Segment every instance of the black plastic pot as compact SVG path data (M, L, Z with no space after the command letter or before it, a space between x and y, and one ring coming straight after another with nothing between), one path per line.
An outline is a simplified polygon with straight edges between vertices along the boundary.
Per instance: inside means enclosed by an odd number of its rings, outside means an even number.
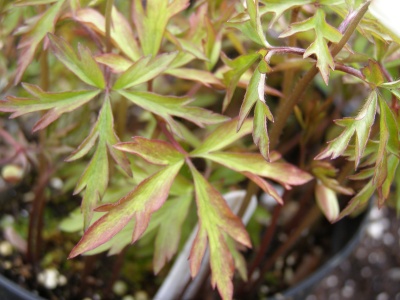
M44 299L24 289L18 285L4 277L0 274L0 299L3 300L44 300Z
M347 258L359 244L367 226L369 218L369 213L371 209L371 204L368 210L355 218L346 218L334 224L334 230L332 238L332 250L333 256L322 265L311 275L299 283L280 294L276 294L276 295L267 299L271 300L280 300L284 299L299 300L305 299L316 286L319 283Z

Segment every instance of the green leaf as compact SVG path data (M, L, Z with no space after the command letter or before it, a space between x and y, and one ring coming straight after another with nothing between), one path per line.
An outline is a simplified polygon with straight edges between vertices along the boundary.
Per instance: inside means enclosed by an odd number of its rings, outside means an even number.
M379 162L381 157L382 157L384 152L391 153L399 157L400 142L399 144L399 130L398 125L396 119L388 105L384 99L379 94L378 99L379 99L380 115L380 137L378 153L378 157L377 161Z
M321 9L317 9L315 15L306 20L292 24L289 29L280 35L281 38L289 36L299 32L314 30L316 35L315 41L307 48L304 54L304 58L315 54L317 58L317 65L323 78L325 83L328 85L329 77L329 68L334 69L335 65L327 44L327 40L335 43L339 42L342 36L342 35L338 30L327 23L325 19L325 12Z
M338 218L340 209L337 197L336 192L329 188L325 186L322 182L318 180L315 189L315 197L318 205L325 216L330 222L333 222Z
M257 101L254 113L254 121L253 138L254 142L259 148L260 152L264 158L268 161L270 161L269 148L269 138L267 130L267 119L273 121L272 115L267 105L262 101Z
M76 55L71 46L64 40L54 35L49 33L48 36L53 52L58 59L71 71L83 81L88 84L97 87L101 89L105 88L105 81L101 70L97 63L93 58L91 54L89 49L81 45L78 45L78 49L79 55Z
M263 14L269 12L269 13L273 13L274 15L273 19L271 20L270 27L274 26L273 25L277 20L285 11L314 2L313 0L284 0L286 1L278 0L261 0L260 2L264 4L264 6L260 9L260 13Z
M272 162L270 163L265 160L262 155L253 153L239 153L217 152L210 153L201 155L201 157L209 159L215 162L238 172L247 172L274 180L288 188L292 185L301 185L311 180L313 177L309 174L288 163L282 162Z
M250 134L252 131L252 120L246 120L239 131L236 130L237 118L226 122L217 127L211 134L206 137L202 144L191 152L191 156L194 157L207 153L220 150L240 139L244 136ZM225 137L222 139L221 137Z
M59 118L64 113L73 111L91 100L99 94L100 90L92 90L74 91L55 93L46 92L39 88L38 86L25 83L23 84L24 89L28 91L34 98L21 98L12 96L8 96L5 101L0 101L0 111L7 112L12 112L11 119L28 113L39 111L48 110L36 123L33 128L33 131L41 130Z
M222 84L218 78L213 74L209 72L203 70L184 68L175 68L177 69L168 70L164 73L180 78L195 81L197 81L201 83L206 86L217 85L217 86L221 86Z
M114 84L113 89L117 90L122 89L126 89L153 79L165 71L172 62L177 56L178 52L173 52L164 54L158 56L153 59L149 56L143 57L137 61L123 73L121 75Z
M367 82L371 84L375 87L381 85L385 80L380 67L378 63L377 62L370 59L368 62L368 65L361 69L362 73L365 77Z
M187 106L189 102L193 101L193 99L183 97L165 96L160 95L148 92L131 91L117 90L120 94L137 105L165 119L165 120L170 126L174 133L180 135L180 131L172 117L173 116L180 117L194 123L200 127L202 127L206 124L216 124L227 120L227 117L217 114L205 109L197 107Z
M128 68L132 66L133 62L117 54L111 53L105 53L107 54L97 55L94 57L97 62L104 65L108 66L111 70L112 72L116 73L120 73L125 72Z
M112 43L118 48L129 58L134 61L138 59L142 56L133 32L129 23L121 13L113 6L112 11L111 17L112 25L110 29L110 35ZM89 8L84 8L77 10L73 17L74 21L77 21L84 24L104 36L105 36L105 19L103 15L97 11L93 9Z
M346 118L334 121L340 126L345 127L342 133L338 137L331 141L329 143L328 147L321 152L315 159L323 159L329 157L334 159L343 154L349 143L352 136L356 133L355 150L355 165L357 167L365 149L369 136L371 128L374 122L377 105L377 91L373 90L367 99L364 105L355 118Z
M97 148L90 162L78 182L75 189L74 194L78 193L85 189L82 201L82 211L84 215L84 229L88 226L93 213L93 209L95 208L102 197L107 187L109 178L109 165L108 152L114 160L124 171L127 175L132 176L132 172L130 168L129 162L123 152L118 151L111 146L117 144L119 140L113 129L114 122L109 98L106 98L97 120L90 134L81 144L65 161L71 161L80 158L88 153L90 149L94 147L96 140L98 140Z
M158 53L166 27L170 18L172 17L189 6L189 0L175 0L171 1L167 0L150 0L146 1L146 8L144 8L141 0L134 0L133 7L134 7L133 18L138 34L144 55L152 55L154 58Z
M396 96L396 98L400 100L400 80L397 80L397 81L385 83L381 84L380 87L385 88L383 89L389 90L392 94Z
M344 210L340 213L338 218L336 219L339 220L355 211L359 208L365 206L374 193L375 189L374 185L372 184L372 180L371 180L359 191L357 195L352 198Z
M152 214L156 211L161 208L168 196L169 191L175 177L181 168L183 161L179 162L166 167L143 181L132 191L118 201L117 203L105 205L98 208L98 211L107 211L109 212L89 227L79 242L70 253L69 258L72 258L78 255L93 249L105 243L109 240L126 226L132 218L136 219L132 237L132 243L139 239L145 231L149 223Z
M151 140L138 136L139 137L134 137L132 142L117 143L113 148L130 153L135 154L140 156L147 161L152 164L163 165L167 165L184 159L184 155L177 150L171 145L165 141L157 140Z
M23 33L18 45L18 49L20 50L17 66L17 71L15 77L14 83L17 84L21 80L22 76L26 69L32 61L35 53L38 47L41 42L45 37L48 32L54 32L56 20L57 20L62 4L66 1L62 0L58 0L57 3L53 4L46 12L27 21L27 25L18 29L20 30L15 33Z
M234 271L234 261L227 244L227 235L247 247L251 247L251 243L248 235L241 221L230 209L221 195L195 168L191 166L191 170L194 180L197 208L198 208L199 228L191 250L189 259L192 278L197 275L208 243L210 250L210 263L212 274L211 282L213 287L217 286L222 299L232 299L233 293L233 288L232 279Z
M57 0L17 0L12 4L15 6L30 6L43 5L53 3L59 1Z
M224 78L224 82L227 87L225 96L223 104L223 110L225 110L231 101L234 92L239 81L241 77L253 64L260 56L258 53L254 53L250 54L243 55L238 57L233 60L231 60L226 57L222 56L223 62L232 69L223 74Z

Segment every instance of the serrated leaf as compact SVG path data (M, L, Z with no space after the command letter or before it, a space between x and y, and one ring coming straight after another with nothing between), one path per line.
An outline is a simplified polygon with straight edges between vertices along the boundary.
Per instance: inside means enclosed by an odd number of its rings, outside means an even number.
M198 107L188 106L186 105L194 99L184 97L164 96L148 92L117 90L120 94L137 105L153 113L162 117L170 126L174 133L180 135L179 127L176 124L172 117L173 116L180 117L194 123L200 127L202 127L206 124L213 124L220 123L227 120L229 118Z
M130 25L123 15L113 6L112 11L111 17L112 25L110 29L110 36L112 41L114 45L118 48L128 57L132 60L135 61L142 56ZM89 8L79 9L72 17L75 20L84 24L88 26L97 32L105 36L105 20L104 16L97 11L93 9Z
M217 127L211 134L206 137L202 144L191 152L191 156L194 157L206 153L220 150L233 143L241 138L246 135L250 134L252 131L252 120L246 120L239 131L236 130L237 124L237 118L226 122ZM225 137L222 140L221 136Z
M98 118L89 135L75 151L65 160L70 161L75 160L87 154L90 149L94 147L96 140L98 140L97 148L90 162L78 182L75 189L74 194L78 193L85 189L82 201L82 211L84 215L84 229L88 226L94 209L102 197L107 187L109 178L109 164L108 153L114 160L124 171L127 175L132 176L129 162L123 152L118 151L111 146L117 144L119 140L113 129L114 122L109 98L106 98Z
M92 225L87 230L77 245L74 247L69 256L71 258L100 246L109 240L126 226L131 219L135 218L135 226L133 231L132 242L133 243L140 238L146 229L149 223L151 215L156 211L161 208L168 196L169 191L175 177L181 168L183 161L179 162L166 167L143 181L132 191L122 198L117 203L106 205L97 209L100 211L108 211L108 213L102 217Z
M254 121L253 138L254 142L259 148L260 152L264 158L268 161L270 160L269 151L269 138L267 130L267 119L272 119L272 115L267 105L262 101L257 101L254 113Z
M315 197L318 205L325 216L330 222L333 222L338 218L340 209L336 193L331 189L322 184L322 182L318 180L315 189Z
M137 61L124 72L120 76L114 84L113 89L117 90L122 89L126 89L153 79L157 76L164 72L172 62L177 56L178 52L172 52L159 55L153 59L149 56L143 57Z
M331 141L329 143L328 147L321 152L315 159L322 159L330 157L334 159L343 154L349 143L352 136L356 133L355 150L355 165L357 167L365 149L369 136L371 128L374 122L377 105L377 94L376 90L373 90L367 99L360 111L355 118L346 118L335 121L339 126L346 127L338 137Z
M234 261L228 247L226 234L238 242L248 247L252 246L248 235L240 219L235 215L232 212L219 192L192 166L191 170L194 180L196 198L199 220L199 229L193 244L189 258L192 277L196 276L201 264L208 243L210 250L210 264L212 272L211 282L213 287L217 286L219 293L223 299L232 299L233 293L233 287L232 280L234 269Z
M325 19L325 12L321 9L317 9L315 15L303 21L292 24L289 29L280 35L281 38L289 36L299 32L314 30L316 35L315 41L306 49L303 57L305 58L313 54L315 54L317 58L317 65L324 80L327 85L329 80L329 68L334 69L334 63L333 58L329 50L327 43L329 41L336 43L340 41L342 34L338 30L327 23Z
M206 158L238 172L248 172L253 174L271 179L280 183L289 189L291 185L301 185L311 180L313 177L309 174L288 163L282 162L272 162L270 163L265 160L262 155L253 153L240 153L218 152L207 153L200 156Z
M160 165L167 165L184 159L184 155L177 150L170 144L164 141L158 140L152 140L148 139L138 136L139 137L134 137L132 142L125 142L114 145L114 148L126 152L138 155L150 163Z
M141 0L134 0L133 7L134 7L133 18L138 34L144 55L152 55L153 57L157 55L160 48L164 33L169 20L172 17L189 6L189 0L176 0L172 1L164 0L152 0L146 1L146 7L144 8Z
M54 32L55 27L55 23L58 17L62 4L66 1L62 0L58 0L57 3L53 4L48 10L41 15L34 17L30 20L28 20L27 25L19 28L19 32L23 32L24 33L18 44L18 48L20 51L17 64L17 71L15 77L14 83L17 84L21 79L23 74L28 66L32 61L35 53L38 47L41 42L45 37L48 32Z
M223 104L223 110L225 110L231 101L234 92L239 81L241 76L247 71L260 56L258 53L254 53L250 54L243 55L238 57L233 60L230 60L226 57L222 56L224 63L232 69L223 74L224 78L224 82L227 87L225 96Z
M74 91L55 93L46 92L39 88L38 86L25 83L23 85L24 89L30 93L35 98L21 98L12 96L8 96L5 101L0 101L0 111L7 112L12 112L11 119L32 112L48 110L36 123L33 128L33 131L41 130L59 118L63 113L70 112L80 107L88 102L98 95L100 91L98 90L91 90Z
M78 51L79 55L75 54L75 53L71 46L64 40L50 33L46 36L48 36L52 50L56 57L71 71L83 81L88 84L97 87L101 89L105 88L105 82L103 74L100 68L97 63L92 56L89 49L81 45L78 45Z

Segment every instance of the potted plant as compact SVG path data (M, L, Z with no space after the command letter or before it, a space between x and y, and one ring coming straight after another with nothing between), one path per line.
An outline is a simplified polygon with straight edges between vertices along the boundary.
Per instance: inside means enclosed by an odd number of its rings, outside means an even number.
M25 252L22 259L31 263L28 278L43 277L43 268L61 262L67 273L79 276L67 283L70 298L87 293L83 288L71 288L73 280L89 282L91 269L107 268L103 253L116 254L112 274L96 285L106 284L102 297L111 297L117 274L129 264L123 258L134 257L139 282L133 289L145 289L152 298L161 282L149 272L149 256L153 261L151 267L160 279L166 276L171 261L197 223L197 230L188 257L191 277L196 277L205 254L208 250L212 285L224 300L252 292L263 283L280 287L304 277L306 246L304 231L315 241L325 234L323 214L330 223L358 213L376 191L379 207L389 201L393 183L398 181L399 143L398 118L400 82L393 79L398 77L399 38L375 19L368 10L370 2L354 0L306 0L284 1L267 0L227 1L150 0L146 1L21 0L1 2L2 29L1 34L1 135L3 185L22 208L29 211L28 229L22 229L13 203L3 207L14 222L3 218L3 228L8 228L7 240ZM253 197L265 193L277 203L271 206L270 200L259 200L247 229L241 220ZM247 190L236 214L221 196L230 191ZM316 249L323 252L329 239L322 239ZM68 257L54 254L60 247L69 252ZM282 263L292 265L290 277L283 270ZM52 256L44 250L50 243L53 247ZM234 276L236 267L242 280ZM84 259L76 257L94 253Z

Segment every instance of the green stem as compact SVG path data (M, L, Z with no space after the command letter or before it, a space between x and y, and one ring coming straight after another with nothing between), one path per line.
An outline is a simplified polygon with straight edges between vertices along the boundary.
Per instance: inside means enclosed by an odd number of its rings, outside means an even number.
M112 9L114 1L115 0L107 0L106 4L105 15L105 30L106 48L106 52L109 53L111 52L112 48L111 41L111 37Z

